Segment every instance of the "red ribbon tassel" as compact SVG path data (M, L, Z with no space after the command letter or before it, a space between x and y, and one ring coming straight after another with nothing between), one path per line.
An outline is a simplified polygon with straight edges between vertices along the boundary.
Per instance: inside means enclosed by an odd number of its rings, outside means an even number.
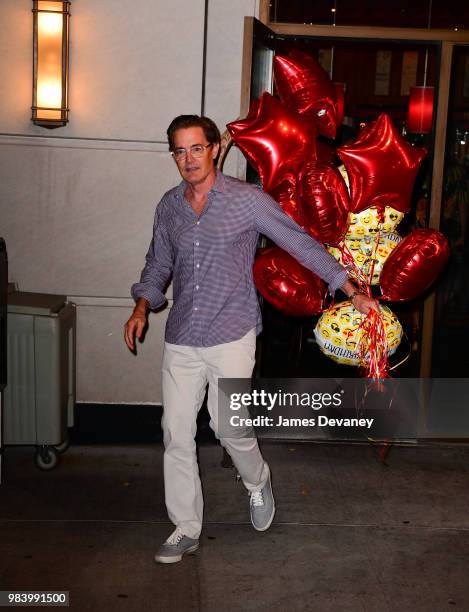
M364 319L361 325L363 330L363 334L360 341L359 350L360 359L367 378L377 379L389 377L388 372L388 360L387 355L388 351L386 335L383 321L381 313L371 309Z

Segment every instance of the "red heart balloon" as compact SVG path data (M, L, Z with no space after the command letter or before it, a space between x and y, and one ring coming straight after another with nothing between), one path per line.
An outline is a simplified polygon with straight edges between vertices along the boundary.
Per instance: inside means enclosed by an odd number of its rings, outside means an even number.
M337 123L336 100L335 88L328 75L312 56L305 53L296 51L290 53L289 58L278 54L274 58L274 75L276 87L281 100L290 108L302 114L310 115L315 119L319 133L329 138L334 138L336 134Z
M348 144L338 149L338 153L346 168L350 180L351 200L351 211L357 213L371 206L385 207L390 206L402 212L407 212L410 207L410 200L416 176L426 151L411 145L403 139L387 114L382 113L376 121L362 129L356 141L352 144Z
M438 276L447 262L450 254L450 248L446 237L439 231L432 229L417 229L401 241L391 253L384 264L380 277L380 283L383 295L383 299L391 301L403 301L413 299L426 290Z
M270 247L262 250L256 258L253 268L253 274L255 285L263 297L278 309L289 315L296 316L308 316L322 312L323 304L327 291L326 284L315 274L303 266L289 254L278 247Z
M305 223L296 192L297 176L292 174L287 174L276 188L271 191L270 194L280 205L284 212L288 215L299 225L303 228Z
M310 162L304 166L298 185L298 192L300 208L305 224L305 228L313 237L322 242L333 245L338 244L344 237L349 224L348 213L350 205L349 196L346 185L338 169L330 164L315 162Z
M302 116L290 110L272 96L266 92L262 96L256 118L252 120L247 119L227 124L227 127L235 141L258 172L260 176L264 190L269 192L279 184L286 173L295 173L306 158L315 157L316 148L315 143L316 131L314 121L308 117Z

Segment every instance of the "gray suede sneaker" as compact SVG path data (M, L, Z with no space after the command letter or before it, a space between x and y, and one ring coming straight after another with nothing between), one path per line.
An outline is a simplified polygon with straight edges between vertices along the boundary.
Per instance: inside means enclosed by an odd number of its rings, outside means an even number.
M254 528L259 531L264 531L269 528L273 520L275 513L275 504L272 490L270 474L264 487L260 491L250 492L250 507L251 521Z
M180 528L178 527L159 548L154 558L156 562L169 564L181 561L184 554L190 554L195 552L199 546L199 541L184 535Z

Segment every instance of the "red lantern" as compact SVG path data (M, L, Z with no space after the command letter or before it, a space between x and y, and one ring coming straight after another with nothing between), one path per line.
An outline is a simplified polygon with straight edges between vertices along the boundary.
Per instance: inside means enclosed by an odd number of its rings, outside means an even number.
M434 95L434 87L428 87L411 87L410 90L408 114L408 131L416 133L427 133L431 132L432 126Z

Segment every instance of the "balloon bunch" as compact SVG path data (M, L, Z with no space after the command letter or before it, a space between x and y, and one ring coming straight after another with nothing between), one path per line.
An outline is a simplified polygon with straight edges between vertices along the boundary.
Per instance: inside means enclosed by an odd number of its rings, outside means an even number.
M442 233L429 229L416 230L403 239L395 230L409 208L415 179L426 151L410 145L400 135L388 115L384 113L362 128L354 142L335 149L332 142L320 138L333 139L342 120L343 103L328 75L311 56L294 50L288 57L277 55L274 59L274 77L280 101L267 93L253 103L246 118L226 125L233 139L259 174L263 187L296 222L325 246L334 257L344 265L361 290L371 296L371 286L380 284L381 300L396 301L411 300L428 288L440 273L449 256L449 246ZM366 316L357 311L348 300L324 311L317 324L315 334L319 346L324 353L340 363L367 366L368 375L373 377L386 376L388 355L395 351L402 337L402 326L389 308L380 305L380 313L372 312ZM287 314L302 316L323 312L326 290L324 282L277 246L261 251L256 259L253 272L257 288L266 299ZM339 168L333 163L337 153L342 163Z

